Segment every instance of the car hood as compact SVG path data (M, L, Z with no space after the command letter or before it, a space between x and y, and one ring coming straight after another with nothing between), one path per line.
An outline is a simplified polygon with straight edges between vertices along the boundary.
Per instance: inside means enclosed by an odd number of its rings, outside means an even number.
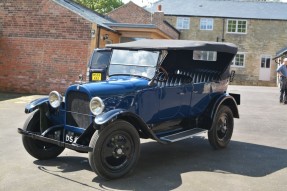
M88 93L90 97L100 96L104 97L113 95L126 94L149 87L148 84L149 80L144 78L137 77L131 76L114 76L109 79L109 80L101 82L96 82L84 84L77 84L73 85L68 88L67 92L71 91L75 91L86 92Z

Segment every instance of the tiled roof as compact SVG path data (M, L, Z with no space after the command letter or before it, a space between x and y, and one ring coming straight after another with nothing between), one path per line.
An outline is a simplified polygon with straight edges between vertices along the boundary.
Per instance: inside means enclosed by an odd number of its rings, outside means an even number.
M104 23L107 25L111 27L120 27L135 28L157 28L157 26L153 24L138 24L122 23Z
M287 53L287 47L285 47L283 48L277 52L276 53L275 59L276 58L277 58Z
M99 25L110 30L115 31L108 26L104 23L110 23L112 22L108 19L104 18L104 16L91 10L76 3L71 0L52 0L55 2L59 4L77 14L91 22Z
M145 8L153 13L156 9L157 5L162 5L162 10L166 15L187 16L213 17L232 18L255 19L281 20L287 20L287 3L271 2L259 2L243 0L161 0L156 3L154 3L152 8Z

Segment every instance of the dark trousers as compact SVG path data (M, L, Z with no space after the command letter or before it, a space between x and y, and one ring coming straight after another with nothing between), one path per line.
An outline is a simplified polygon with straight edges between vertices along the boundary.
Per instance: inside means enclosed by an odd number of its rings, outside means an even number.
M280 80L280 102L285 102L286 104L287 100L287 78L285 77L281 77Z

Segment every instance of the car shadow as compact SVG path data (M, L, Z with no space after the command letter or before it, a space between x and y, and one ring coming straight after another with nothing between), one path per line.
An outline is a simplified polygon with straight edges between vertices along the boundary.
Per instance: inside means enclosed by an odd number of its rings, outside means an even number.
M55 167L58 169L53 171L53 172L57 172L66 173L79 171L83 170L87 170L92 171L88 161L88 158L84 157L76 156L59 156L59 157L49 160L36 160L35 159L34 164L38 165L40 170L47 172L50 171L45 167Z
M29 95L27 94L22 94L12 93L8 93L0 92L0 101L4 101L18 98L25 96Z
M182 185L181 174L185 173L189 173L202 171L214 173L235 174L244 176L257 177L262 177L280 170L287 167L287 150L283 149L260 145L235 141L231 141L226 149L218 150L213 150L205 137L194 137L196 138L186 140L172 144L164 145L153 142L141 143L141 155L134 171L131 175L116 180L108 181L96 176L92 181L98 184L103 188L125 190L152 190L159 187L164 190L172 190ZM43 167L48 166L57 166L63 173L77 171L85 169L91 171L87 158L81 157L59 157L55 159L47 161L35 161L34 163Z
M216 173L234 174L253 177L262 177L287 167L287 150L260 145L253 144L234 141L230 142L228 148L220 150L213 150L210 146L207 139L203 137L199 137L197 138L185 140L177 143L166 145L161 145L155 142L146 143L141 145L141 155L139 161L135 170L131 176L125 178L112 181L106 181L97 177L92 181L99 183L103 188L107 188L125 190L152 190L159 187L163 190L172 190L182 185L181 174L202 171Z

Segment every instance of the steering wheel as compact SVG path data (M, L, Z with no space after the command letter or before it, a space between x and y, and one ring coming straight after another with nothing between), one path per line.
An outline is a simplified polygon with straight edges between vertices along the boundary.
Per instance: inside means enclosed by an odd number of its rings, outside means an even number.
M159 72L157 76L157 79L156 80L160 82L162 82L167 81L168 77L168 73L161 65L159 68Z

